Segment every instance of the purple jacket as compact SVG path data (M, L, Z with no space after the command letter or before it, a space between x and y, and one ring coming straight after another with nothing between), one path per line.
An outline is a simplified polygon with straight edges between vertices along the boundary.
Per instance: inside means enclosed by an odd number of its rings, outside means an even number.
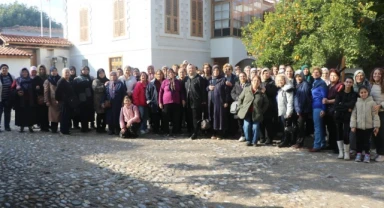
M162 82L159 93L159 104L170 104L172 103L181 104L182 99L183 100L185 100L185 95L183 90L182 89L182 85L180 81L175 79L175 90L173 91L171 91L170 84L170 80L167 79Z

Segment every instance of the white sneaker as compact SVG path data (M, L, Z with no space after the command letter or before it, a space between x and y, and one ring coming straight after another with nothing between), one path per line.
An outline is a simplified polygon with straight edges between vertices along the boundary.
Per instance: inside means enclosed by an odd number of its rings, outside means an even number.
M144 130L140 130L140 134L145 134L148 133Z
M239 140L240 142L244 142L245 141L245 137L241 136Z
M384 156L382 155L378 155L378 157L374 160L377 162L384 162Z

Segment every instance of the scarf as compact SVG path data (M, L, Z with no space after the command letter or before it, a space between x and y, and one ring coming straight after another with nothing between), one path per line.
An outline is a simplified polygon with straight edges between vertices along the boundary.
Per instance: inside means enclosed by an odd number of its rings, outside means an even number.
M31 80L32 78L33 80L36 76L31 75L34 74L31 72L37 72L37 70L36 66L31 66L30 68L30 72L29 72Z
M115 95L115 90L117 81L110 81L109 84L109 92L111 99L114 99Z
M170 84L169 85L170 91L173 92L174 92L176 87L175 86L175 80L173 79L169 79Z
M57 83L61 77L58 75L54 76L50 75L49 77L48 75L48 80L52 85L57 86Z
M108 81L110 80L105 76L103 77L105 78L100 78L99 74L101 73L99 72L104 72L105 75L105 71L103 69L99 69L97 72L97 79L103 84L104 84Z

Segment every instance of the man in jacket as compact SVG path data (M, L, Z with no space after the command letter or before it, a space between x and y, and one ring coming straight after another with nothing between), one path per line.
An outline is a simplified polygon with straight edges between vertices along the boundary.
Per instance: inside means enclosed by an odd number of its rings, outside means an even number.
M188 129L189 133L192 133L189 138L193 140L197 138L199 128L198 123L202 118L202 104L205 105L207 101L206 81L199 75L197 74L196 70L196 66L189 64L187 67L187 71L189 79L185 83L186 96L187 116L187 121L188 125L194 129Z

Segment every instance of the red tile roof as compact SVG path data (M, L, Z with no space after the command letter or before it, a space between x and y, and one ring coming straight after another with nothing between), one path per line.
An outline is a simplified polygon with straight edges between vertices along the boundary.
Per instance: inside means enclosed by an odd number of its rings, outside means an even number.
M32 54L29 54L29 53L22 50L13 48L5 47L0 47L0 55L15 56L32 56Z
M56 46L68 47L72 45L67 39L61 38L52 38L46 37L30 36L12 35L4 34L0 34L0 39L6 44L4 45L12 44L16 44L35 45Z
M0 31L3 30L19 31L24 32L35 32L40 33L41 29L41 27L27 26L23 26L15 25L17 26L9 27L4 27L0 28ZM63 29L59 28L51 28L52 33L63 33ZM49 28L45 27L44 26L43 30L45 33L49 32Z

